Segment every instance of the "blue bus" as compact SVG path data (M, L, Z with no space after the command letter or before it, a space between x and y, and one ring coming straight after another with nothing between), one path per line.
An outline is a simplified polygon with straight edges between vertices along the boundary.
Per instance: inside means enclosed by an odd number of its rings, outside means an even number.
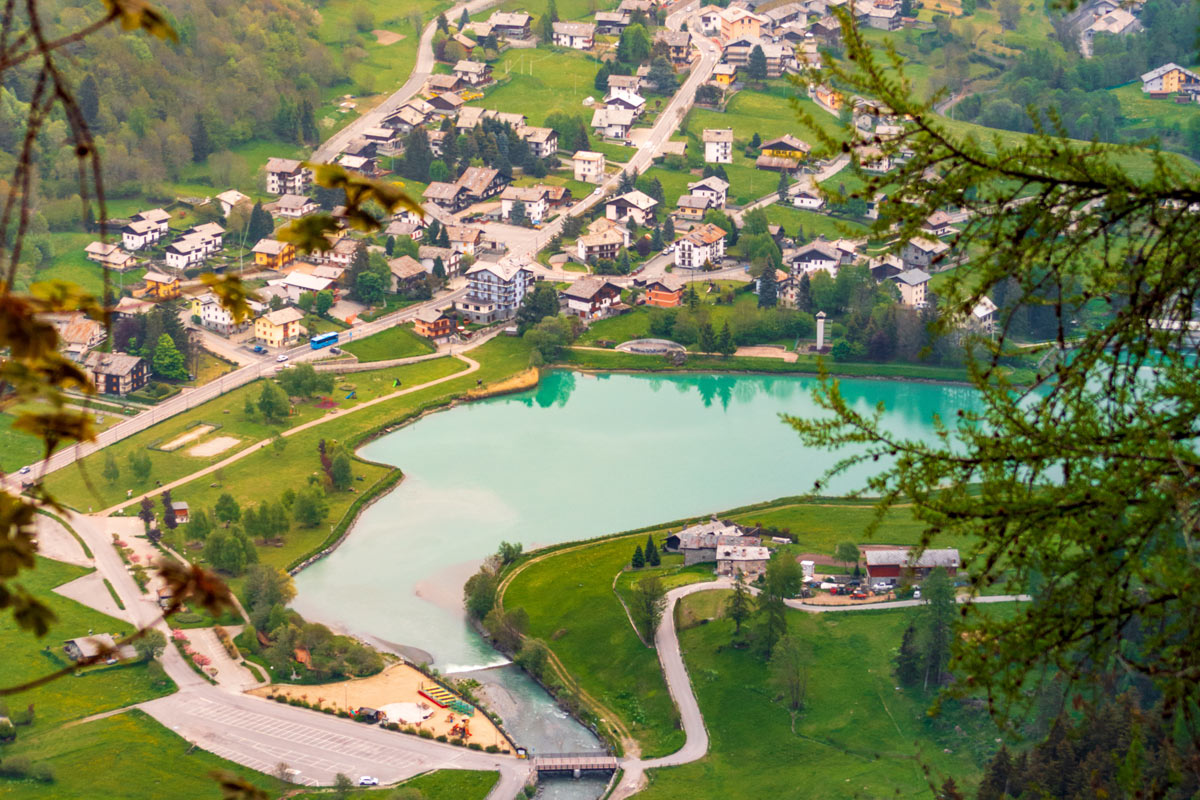
M335 331L313 336L310 340L310 347L314 350L337 344L339 339L339 333Z

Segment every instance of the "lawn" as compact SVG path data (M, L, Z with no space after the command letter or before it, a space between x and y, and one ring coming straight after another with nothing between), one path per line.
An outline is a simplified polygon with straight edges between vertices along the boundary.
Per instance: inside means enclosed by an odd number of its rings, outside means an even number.
M950 774L967 794L982 770L973 752L989 752L996 730L981 717L956 717L963 727L957 731L949 719L934 723L924 714L931 698L895 689L890 659L913 612L903 611L813 615L791 610L788 614L790 632L802 641L811 658L807 684L808 705L794 723L770 682L766 662L755 650L730 648L733 624L722 618L680 632L681 646L710 737L710 752L698 762L650 773L650 787L641 794L649 800L689 800L696 797L930 797L930 780L937 786ZM705 592L689 605L690 616L720 613L722 597L704 598Z
M775 203L765 208L768 220L772 224L781 225L790 237L802 229L806 240L811 240L823 234L828 239L838 239L844 236L856 237L868 235L868 229L865 225L849 220L806 209L800 209L790 205Z
M488 794L499 778L498 773L466 770L443 769L418 776L389 788L394 789L403 788L420 792L419 798L426 800L483 800ZM346 800L373 800L381 797L381 790L353 790L345 796ZM290 796L292 800L327 800L332 796L327 792L313 792Z
M435 348L425 339L415 334L410 325L401 326L397 325L364 339L356 340L342 346L345 351L354 354L360 362L370 362L421 355L433 352Z
M551 173L539 179L531 176L522 176L512 183L516 186L529 186L538 185L565 186L571 193L573 198L578 199L585 197L592 192L595 186L591 184L574 180L570 170L564 170L559 173Z
M18 629L10 614L0 615L0 642L5 642L0 660L0 686L12 686L50 673L71 663L61 649L64 640L88 635L89 632L119 634L132 632L132 624L113 618L54 593L53 588L88 574L91 570L38 557L32 570L21 572L18 583L49 606L56 617L46 636L39 638ZM172 693L176 687L157 665L135 664L95 667L7 699L7 706L15 711L32 704L36 714L33 726L18 728L18 743L41 736L48 730L65 722Z
M216 770L231 770L276 797L287 788L286 784L195 747L139 710L135 710L73 728L50 731L28 739L20 737L5 756L27 756L52 768L56 779L52 787L30 781L0 780L0 795L13 800L89 800L100 797L145 800L168 797L218 800L224 795L210 773Z
M631 160L637 151L637 148L606 141L593 133L589 133L589 140L588 151L603 153L610 162L626 163ZM590 112L584 111L583 115L585 124L590 123Z
M255 381L121 441L83 460L82 464L51 473L46 482L54 496L65 503L79 509L108 507L125 499L127 489L139 494L155 486L154 481L169 482L206 467L258 442L327 413L311 400L297 403L291 416L280 422L266 422L258 412L248 416L245 409L246 400L256 401L262 392L262 381ZM420 383L465 369L463 362L447 358L380 370L357 373L335 383L334 399L340 408L348 408L375 397L395 391L394 381L397 377L406 385ZM199 423L221 425L210 436L232 436L240 439L236 445L216 455L205 457L187 456L188 446L169 452L150 448L173 441ZM151 476L143 481L136 481L129 466L130 455L141 452L148 454L152 465ZM115 460L121 473L114 483L100 478L104 462L110 453ZM355 399L347 399L350 390L340 390L344 386L352 386L357 395ZM87 485L80 469L90 477L92 492Z
M0 413L0 441L4 445L0 449L0 471L13 472L43 457L45 450L42 440L30 434L12 429L15 417L8 413Z
M585 98L598 96L593 82L601 64L580 51L550 47L539 47L532 49L510 49L492 64L496 85L486 89L484 97L469 104L504 112L516 112L526 114L531 125L542 125L549 114L557 112L582 115L585 124L590 123L592 112L582 104Z
M1109 91L1116 96L1120 105L1122 114L1126 119L1126 127L1138 129L1145 128L1161 131L1170 128L1184 129L1194 119L1200 116L1200 108L1195 103L1177 104L1171 99L1152 99L1142 91L1140 81L1135 81L1129 84Z

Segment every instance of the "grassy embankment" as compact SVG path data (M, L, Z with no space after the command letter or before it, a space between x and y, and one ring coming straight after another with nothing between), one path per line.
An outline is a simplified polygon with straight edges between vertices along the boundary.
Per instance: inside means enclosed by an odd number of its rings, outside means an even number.
M613 593L615 578L620 590L627 590L632 581L646 572L658 573L670 586L707 579L710 570L691 568L681 570L682 557L667 555L659 569L623 575L635 547L643 544L651 531L660 548L668 528L678 529L679 522L579 545L566 545L552 549L517 568L502 597L506 609L524 608L530 615L529 635L545 640L580 687L602 704L601 718L613 714L639 743L645 756L671 753L683 743L682 732L677 729L677 715L663 681L656 654L640 642ZM785 547L789 553L832 553L837 541L861 539L875 512L870 504L834 500L805 503L792 499L732 511L729 516L746 524L764 523L799 534L799 543ZM923 527L904 509L895 509L886 516L874 540L884 543L911 544L918 542Z
M498 773L448 769L421 775L390 788L411 790L421 794L412 796L412 800L483 800L499 779ZM377 789L352 790L345 796L346 800L377 800L382 792ZM291 800L328 800L332 795L326 791L304 793L291 796Z
M415 334L410 325L397 325L361 340L354 340L342 345L342 349L357 356L359 362L372 362L423 355L434 352L435 348L429 341Z

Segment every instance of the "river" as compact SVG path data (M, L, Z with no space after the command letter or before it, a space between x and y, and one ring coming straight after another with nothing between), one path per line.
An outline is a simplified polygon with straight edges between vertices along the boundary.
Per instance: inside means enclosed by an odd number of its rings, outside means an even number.
M340 549L298 575L295 608L306 617L346 630L425 651L443 673L472 672L503 699L498 709L518 743L543 752L598 748L592 733L557 711L550 698L474 633L464 621L460 598L463 582L502 540L523 542L526 549L590 537L805 492L833 461L832 453L804 449L779 414L810 417L821 414L811 395L816 377L740 375L593 375L559 371L546 374L536 390L463 406L431 416L364 446L360 455L403 468L406 480L366 511ZM932 415L972 406L975 392L966 386L897 381L842 379L842 393L866 414L883 401L888 429L900 436L920 437L932 434ZM836 480L825 492L836 495L862 486L870 468L864 466ZM596 797L595 792L556 786L562 797Z

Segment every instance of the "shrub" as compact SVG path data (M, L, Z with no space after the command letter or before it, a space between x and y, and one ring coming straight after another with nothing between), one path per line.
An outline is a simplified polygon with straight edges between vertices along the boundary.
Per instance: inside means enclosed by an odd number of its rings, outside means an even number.
M49 764L44 763L34 764L30 772L30 777L42 783L53 783L55 780L55 775L53 769Z
M351 715L347 711L343 710L339 710L336 715L341 718L350 718Z
M461 747L465 746L466 742L463 738L456 737L456 738L450 740L450 743L455 746Z
M493 744L486 747L486 752L491 753L498 753L500 749L498 746Z
M286 703L288 702L286 697L282 695L276 695L271 698L272 699L279 703Z
M432 731L423 728L418 730L418 734L421 738L430 739L434 738ZM445 737L439 737L444 741Z
M437 735L436 740L440 742L445 743L449 740L447 736L443 734L444 735Z
M468 744L468 748L474 750L483 750L482 746L476 742L472 742ZM494 747L494 745L490 747Z
M21 779L29 776L31 768L31 762L27 757L21 756L13 756L0 761L0 777L16 778Z

